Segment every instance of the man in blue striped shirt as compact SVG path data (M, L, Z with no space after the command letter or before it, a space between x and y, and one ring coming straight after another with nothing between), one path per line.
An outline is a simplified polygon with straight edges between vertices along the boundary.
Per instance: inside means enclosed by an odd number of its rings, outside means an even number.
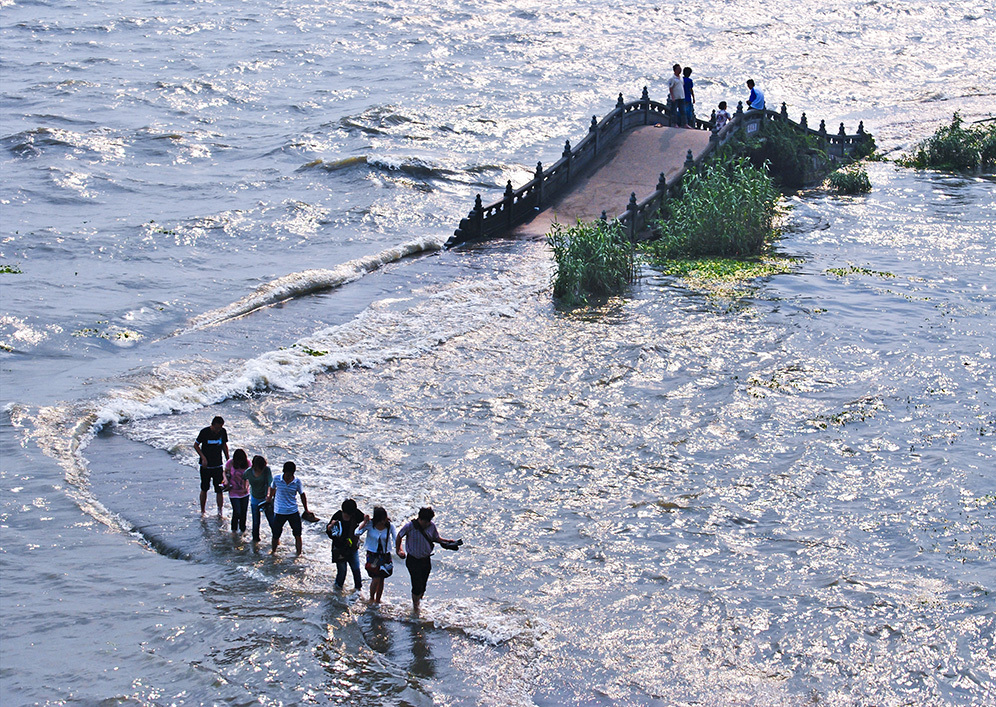
M299 494L306 513L308 512L308 505L302 482L295 477L296 465L292 460L284 463L282 475L274 477L269 490L267 501L274 503L274 512L272 530L272 543L271 554L275 554L277 549L284 524L290 523L295 540L297 555L301 555L303 550L302 539L302 517L298 509L297 498Z

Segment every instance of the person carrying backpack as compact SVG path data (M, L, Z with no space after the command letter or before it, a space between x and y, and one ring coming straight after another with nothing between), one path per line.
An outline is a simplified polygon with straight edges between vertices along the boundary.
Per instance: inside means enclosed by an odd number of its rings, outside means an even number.
M362 587L362 580L359 561L359 541L357 535L358 530L362 531L367 522L364 516L358 509L354 499L345 499L341 505L341 509L334 514L326 527L326 533L332 540L331 556L337 567L335 583L338 590L343 590L345 581L347 564L351 570L354 582L354 591L360 591Z

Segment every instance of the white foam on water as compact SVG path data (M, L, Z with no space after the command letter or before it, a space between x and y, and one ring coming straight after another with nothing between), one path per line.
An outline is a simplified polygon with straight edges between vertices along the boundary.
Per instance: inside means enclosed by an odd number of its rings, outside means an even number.
M538 617L511 607L497 605L486 600L465 598L451 601L446 604L440 604L438 599L426 601L422 608L420 620L430 622L438 628L459 631L471 639L496 646L512 642L534 645L545 635L552 631L550 624Z
M252 293L231 304L199 315L191 320L186 328L176 331L175 335L216 325L247 314L264 307L294 298L338 287L358 279L388 264L414 254L440 250L446 240L435 237L425 237L394 246L378 253L349 261L331 269L311 269L287 275L260 286Z
M350 322L323 328L291 345L236 364L233 369L217 374L217 369L174 371L169 363L130 378L131 385L100 398L28 410L20 406L7 406L10 420L63 468L71 493L83 511L108 526L132 533L133 525L103 505L89 487L89 464L83 453L97 433L108 425L192 411L259 391L297 391L312 383L319 374L354 366L372 367L389 361L416 357L464 334L474 331L501 317L512 317L521 305L548 287L549 263L544 259L532 267L521 269L518 278L506 275L460 280L431 291L415 291L409 299L387 298L375 303ZM510 631L479 620L480 628L470 629L467 635L478 635L482 641L506 641ZM457 625L456 616L440 620ZM399 308L408 300L413 305L406 309Z
M44 329L33 326L21 318L5 314L0 316L0 350L13 351L25 347L31 347L36 346L49 337L49 332ZM50 327L50 331L61 332L61 327Z
M25 437L32 440L44 453L53 459L63 468L69 494L76 502L83 512L109 527L118 529L126 533L135 532L134 526L102 504L93 493L89 481L89 464L83 455L83 451L99 430L94 424L96 415L85 405L45 406L34 411L20 406L12 406L7 411L13 426L25 429Z
M397 311L386 303L375 303L350 322L321 329L286 348L268 352L237 365L230 371L174 387L165 387L155 380L115 394L97 406L95 416L97 429L131 420L192 411L230 399L266 390L297 391L313 382L318 374L356 366L370 367L389 361L415 357L436 347L455 337L475 330L497 317L512 316L525 299L546 287L546 274L537 272L530 280L523 282L507 276L458 282L440 291L422 295L420 300L407 310Z

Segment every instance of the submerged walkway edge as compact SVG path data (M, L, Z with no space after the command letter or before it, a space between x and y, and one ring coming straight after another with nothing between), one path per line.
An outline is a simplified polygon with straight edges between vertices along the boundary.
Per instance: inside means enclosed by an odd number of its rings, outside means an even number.
M545 235L555 221L571 225L579 219L592 220L603 215L620 220L633 241L646 228L665 199L674 194L686 172L725 144L743 127L748 137L762 130L765 122L781 121L819 138L827 157L833 162L844 160L870 137L860 122L856 133L848 135L842 122L837 134L828 134L823 120L818 130L809 129L805 112L797 123L789 119L784 102L780 111L744 111L742 101L724 129L717 132L714 120L693 119L693 130L673 127L668 104L650 100L646 87L640 100L626 103L620 93L615 108L600 121L593 115L587 135L573 149L568 139L562 157L547 170L538 162L534 178L516 191L509 180L502 198L485 207L478 193L473 208L444 246L448 248L501 235Z

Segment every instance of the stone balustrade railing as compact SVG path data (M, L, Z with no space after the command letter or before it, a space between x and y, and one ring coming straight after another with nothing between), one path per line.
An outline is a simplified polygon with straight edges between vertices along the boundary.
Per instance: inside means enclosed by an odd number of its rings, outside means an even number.
M538 162L533 179L516 190L508 181L503 198L484 207L479 193L473 208L446 244L450 247L499 235L528 220L567 190L607 147L626 131L640 126L672 123L669 104L651 100L645 87L640 100L626 103L620 93L614 109L599 121L594 115L587 134L573 149L568 139L560 159L547 169ZM869 137L860 123L856 134L847 135L842 122L836 135L827 133L823 120L818 130L809 129L805 113L798 123L789 120L785 103L780 112L744 110L741 102L735 114L722 131L716 131L714 115L707 121L695 118L693 128L712 131L708 148L696 158L688 151L684 167L668 181L662 172L656 190L642 201L638 202L634 193L624 211L615 216L624 226L632 239L636 239L651 221L665 199L674 194L686 172L724 145L743 127L748 137L762 129L765 121L784 121L821 139L826 155L832 160L845 160L852 151Z

